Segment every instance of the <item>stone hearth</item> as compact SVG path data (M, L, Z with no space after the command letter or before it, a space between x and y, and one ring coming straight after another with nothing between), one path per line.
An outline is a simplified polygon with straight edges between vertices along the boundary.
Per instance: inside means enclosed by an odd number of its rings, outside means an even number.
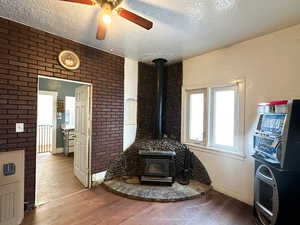
M113 192L127 197L141 200L156 201L179 201L198 197L206 193L210 188L211 181L206 170L198 158L192 153L191 158L192 166L190 176L191 180L189 185L182 185L178 182L181 178L184 168L185 152L188 150L186 146L175 140L164 138L159 140L147 139L136 140L131 146L118 157L112 161L106 175L104 185L109 190ZM143 171L140 163L140 159L139 151L147 151L151 152L162 151L172 151L176 153L175 166L176 170L175 177L175 183L171 186L141 185L137 177L141 176ZM130 179L132 177L135 179Z
M112 180L106 181L103 184L108 190L119 195L133 199L139 200L159 202L172 202L192 199L202 197L205 201L208 192L210 189L210 185L204 185L199 182L192 180L189 185L182 185L176 182L171 186L144 185L140 185L138 177L126 177L124 178L116 178Z
M122 153L112 161L108 170L106 174L105 180L112 180L112 179L124 176L140 176L143 169L140 164L140 160L139 151L174 151L176 154L176 162L175 160L176 174L175 179L179 180L184 168L184 164L185 152L187 147L179 142L178 141L166 138L164 138L159 140L147 139L136 140L127 150ZM207 172L205 168L198 158L192 153L192 164L191 179L207 185L211 185L211 181Z

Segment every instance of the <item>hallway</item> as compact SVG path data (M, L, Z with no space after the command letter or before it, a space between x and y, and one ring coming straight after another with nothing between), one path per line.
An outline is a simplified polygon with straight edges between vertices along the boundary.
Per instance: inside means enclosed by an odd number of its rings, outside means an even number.
M68 195L76 192L84 188L73 174L73 154L67 157L62 154L57 154L53 155L50 153L38 153L37 156L37 168L36 175L37 173L36 182L36 206Z

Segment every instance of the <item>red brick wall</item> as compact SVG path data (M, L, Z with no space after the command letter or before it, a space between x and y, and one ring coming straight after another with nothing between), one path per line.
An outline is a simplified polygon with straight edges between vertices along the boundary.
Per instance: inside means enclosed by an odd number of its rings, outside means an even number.
M138 99L137 138L152 137L153 131L153 124L155 107L156 85L156 80L157 76L155 67L152 65L148 65L143 63L139 63L138 84ZM181 98L182 76L182 62L167 66L166 65L165 72L166 79L165 88L166 104L164 109L165 115L164 132L171 138L180 141L181 129Z
M37 89L38 75L67 79L92 83L93 87L92 158L92 174L106 169L110 160L122 151L123 141L123 103L124 59L120 57L53 35L1 18L0 19L0 151L9 151L19 149L25 149L25 201L32 205L35 199L35 180L36 158L35 148L36 142L37 96ZM57 55L64 49L72 50L78 54L81 60L81 65L79 69L73 72L67 71L60 66L57 61ZM15 123L20 122L25 123L25 133L15 133Z
M136 138L152 137L153 131L153 123L155 107L156 83L156 79L157 75L154 66L148 65L140 62L138 66L138 94L137 117L137 131Z
M165 127L165 131L168 136L179 141L180 141L181 135L181 99L183 76L182 66L182 62L168 66L167 68L166 97L166 104Z

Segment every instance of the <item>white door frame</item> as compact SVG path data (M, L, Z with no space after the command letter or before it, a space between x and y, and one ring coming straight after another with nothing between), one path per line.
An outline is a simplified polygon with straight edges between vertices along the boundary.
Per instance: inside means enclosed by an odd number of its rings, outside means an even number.
M93 100L92 102L93 96L93 87L92 83L89 83L71 80L63 79L59 78L51 77L40 75L38 75L38 78L43 78L51 80L55 80L67 82L76 83L90 86L90 96L89 94L90 99L90 103L89 107L90 107L89 111L90 123L89 144L88 153L88 182L89 180L88 184L89 184L88 188L91 188L92 186L92 170L91 166L92 156L92 119L93 121L92 114L92 110ZM39 91L39 80L37 90Z
M92 127L92 120L93 122L92 113L92 108L93 103L92 99L93 91L93 85L91 84L86 84L90 86L89 100L90 104L89 105L89 116L90 120L89 128L90 126L89 135L89 141L88 156L89 160L88 158L88 184L89 184L88 188L92 188L92 167L91 169L92 161Z
M38 98L40 94L41 95L49 95L53 97L53 118L52 125L53 123L52 136L52 146L51 153L54 154L56 153L56 138L57 120L56 114L57 112L57 97L58 93L53 91L42 91L38 90ZM38 104L37 106L37 111L38 109ZM38 127L38 122L37 125Z

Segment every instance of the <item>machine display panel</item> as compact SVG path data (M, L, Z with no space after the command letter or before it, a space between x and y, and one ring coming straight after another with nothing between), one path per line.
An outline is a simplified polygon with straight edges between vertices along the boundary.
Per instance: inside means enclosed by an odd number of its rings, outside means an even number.
M274 135L278 135L282 134L282 131L283 129L286 116L286 114L261 114L260 116L259 123L257 128L260 132L264 132L273 134Z
M256 152L257 153L261 154L265 157L272 159L272 162L275 163L279 163L279 161L277 153L279 151L281 151L281 146L278 140L278 139L274 138L276 139L267 138L259 136L254 136L254 148Z

